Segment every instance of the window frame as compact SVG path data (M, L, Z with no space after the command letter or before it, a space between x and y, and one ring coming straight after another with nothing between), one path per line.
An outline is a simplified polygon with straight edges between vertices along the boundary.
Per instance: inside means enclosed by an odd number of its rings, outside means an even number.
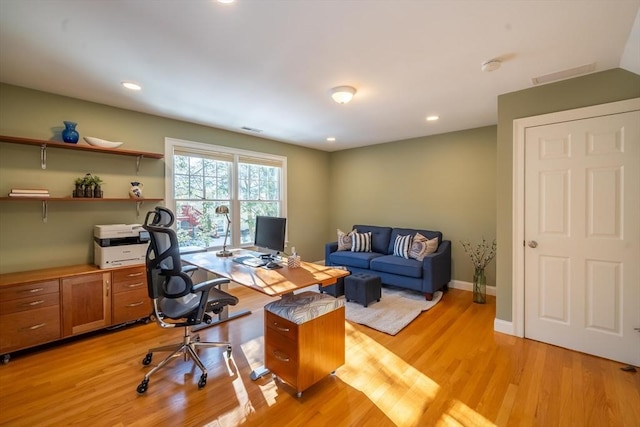
M231 239L227 243L227 247L237 248L253 246L253 240L249 243L240 243L241 237L240 201L238 197L238 166L242 158L250 158L264 161L268 163L279 163L280 169L279 208L280 216L287 217L287 157L283 156L199 142L166 137L164 146L165 172L165 206L176 213L176 203L174 189L175 185L174 178L174 155L176 151L199 153L205 153L214 156L218 153L232 156L231 179L230 197L231 201L230 208L231 231L230 235ZM203 248L209 250L221 249L223 245Z

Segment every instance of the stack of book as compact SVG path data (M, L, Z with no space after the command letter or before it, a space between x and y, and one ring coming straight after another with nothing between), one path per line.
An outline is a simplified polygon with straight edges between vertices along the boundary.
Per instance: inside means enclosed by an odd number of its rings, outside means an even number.
M50 196L48 189L23 189L15 188L7 195L10 197L18 197L45 198Z

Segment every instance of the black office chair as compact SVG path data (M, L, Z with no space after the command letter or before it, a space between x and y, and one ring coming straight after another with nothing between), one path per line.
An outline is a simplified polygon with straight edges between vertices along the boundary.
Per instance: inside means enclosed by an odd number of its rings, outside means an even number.
M146 215L143 227L151 235L146 257L146 267L149 297L153 300L153 317L161 328L184 327L183 342L150 349L142 362L143 365L150 365L154 351L171 351L170 355L147 373L137 388L138 393L143 394L148 389L149 377L175 358L183 355L185 361L190 357L202 372L197 387L202 388L206 385L207 371L196 352L199 347L226 347L227 358L230 358L232 349L229 342L200 342L199 335L190 336L190 327L210 323L214 320L209 313L218 314L228 305L236 305L238 301L236 297L221 290L217 287L230 281L228 279L220 278L194 284L188 272L192 269L182 267L176 233L171 227L174 221L174 215L168 208L157 207Z

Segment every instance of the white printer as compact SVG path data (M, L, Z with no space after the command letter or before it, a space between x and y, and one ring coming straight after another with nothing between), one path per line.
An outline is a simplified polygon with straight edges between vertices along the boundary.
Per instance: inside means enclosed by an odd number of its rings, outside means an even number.
M109 225L94 225L94 262L99 268L104 269L125 266L145 264L145 259L148 245L150 240L149 233L139 224L113 224Z

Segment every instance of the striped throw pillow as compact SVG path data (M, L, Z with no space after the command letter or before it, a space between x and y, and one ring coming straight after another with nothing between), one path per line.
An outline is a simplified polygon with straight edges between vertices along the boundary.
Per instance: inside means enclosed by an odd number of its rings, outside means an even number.
M371 252L371 232L362 233L354 232L352 239L352 243L351 252Z
M395 240L394 245L393 255L409 259L409 253L412 246L413 239L413 235L398 235Z

